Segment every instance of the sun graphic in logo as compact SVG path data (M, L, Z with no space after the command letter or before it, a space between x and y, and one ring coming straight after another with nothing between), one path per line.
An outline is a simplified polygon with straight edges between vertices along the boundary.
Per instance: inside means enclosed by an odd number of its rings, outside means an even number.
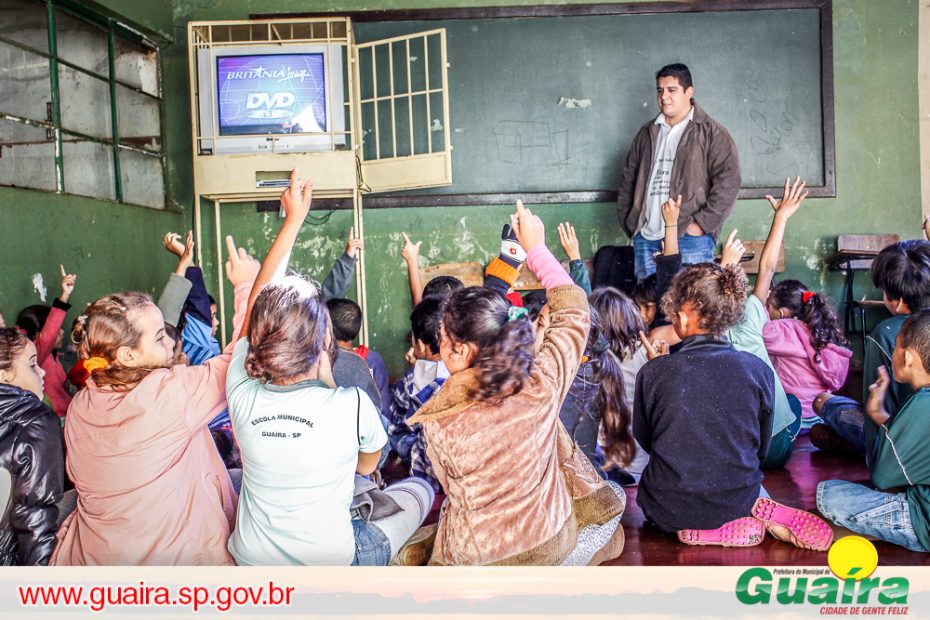
M839 539L833 543L828 554L828 563L831 570L840 580L851 579L860 580L870 576L878 566L878 554L874 545L868 540L860 536L850 535Z

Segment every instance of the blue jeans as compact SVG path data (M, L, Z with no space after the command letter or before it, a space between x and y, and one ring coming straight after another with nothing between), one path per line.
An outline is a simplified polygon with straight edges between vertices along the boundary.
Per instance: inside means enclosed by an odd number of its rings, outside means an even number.
M359 519L352 519L355 541L355 554L352 566L387 566L392 556L389 538L377 526Z
M693 264L712 261L715 242L710 233L699 236L685 235L679 238L679 250L682 260L682 264ZM634 254L634 268L637 279L641 280L656 272L653 255L662 251L663 240L648 240L642 237L640 233L636 233L633 238Z
M918 539L911 521L908 502L904 493L888 493L874 490L859 484L840 480L829 480L818 483L816 501L819 511L829 520L852 531L874 537L906 548L913 551L927 552Z
M865 414L861 404L847 397L837 396L830 399L824 404L820 415L826 425L854 447L860 454L865 454L864 422Z

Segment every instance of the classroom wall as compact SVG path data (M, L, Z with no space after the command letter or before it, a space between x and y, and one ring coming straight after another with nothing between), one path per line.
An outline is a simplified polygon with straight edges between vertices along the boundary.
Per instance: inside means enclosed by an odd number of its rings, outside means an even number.
M119 290L134 289L157 294L171 270L171 259L161 247L160 238L163 231L177 229L185 224L184 210L170 201L168 210L156 210L88 198L34 190L0 187L0 230L3 240L0 248L0 312L11 325L19 310L28 305L49 302L60 293L60 263L79 277L71 301L75 308L69 315L66 326L86 304L105 294ZM170 2L122 2L118 0L103 0L94 7L160 37L167 35L172 25Z
M836 233L896 232L906 237L917 235L921 211L918 131L918 4L916 0L834 0L834 58L836 105L837 198L809 200L793 221L786 240L788 274L839 297L842 278L823 269L823 257L834 251ZM136 279L143 287L155 287L171 267L170 259L154 244L164 227L189 225L192 195L185 27L188 20L244 19L255 13L473 6L480 3L462 0L394 0L371 2L344 0L225 0L221 2L174 0L170 28L162 23L168 11L132 6L136 18L159 21L153 28L169 30L176 43L164 49L162 59L169 194L174 205L188 209L184 217L74 198L0 189L0 226L4 230L31 231L72 256L99 255L103 233L97 222L108 221L107 237L128 239L107 242L108 256L139 257L101 267L97 261L88 264L87 280L95 291L111 281ZM402 371L410 305L405 270L399 253L402 230L423 241L422 253L430 262L483 261L497 251L499 229L510 210L509 206L369 210L365 214L370 329L373 347L381 351L393 375ZM610 203L539 206L538 211L546 223L550 244L560 256L555 223L566 220L574 222L586 257L599 245L626 242ZM343 247L352 214L337 210L319 225L307 223L291 264L310 277L321 278ZM0 272L0 308L21 304L30 296L31 276L40 266L46 273L57 261L20 233L20 240L0 251L4 264L14 260L14 269ZM253 204L223 206L223 231L235 234L239 243L261 257L280 223L275 213L257 213ZM772 210L763 200L738 201L726 229L737 228L744 239L765 238ZM216 282L215 269L212 218L209 207L204 221L206 241L204 249L208 283ZM79 223L67 240L52 241L61 234L56 222L68 214ZM860 273L857 297L869 292ZM490 0L487 5L506 4L501 0Z

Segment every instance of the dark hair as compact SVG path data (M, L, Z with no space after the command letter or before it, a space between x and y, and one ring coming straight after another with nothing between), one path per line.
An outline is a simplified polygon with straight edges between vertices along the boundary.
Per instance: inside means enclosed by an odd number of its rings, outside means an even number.
M358 304L351 300L347 299L335 298L327 301L326 303L331 319L334 336L337 341L346 341L351 342L357 337L362 325L362 312Z
M679 63L674 63L662 67L656 74L656 80L665 77L676 77L683 90L693 86L692 77L689 69L685 64Z
M924 371L930 371L930 309L923 309L912 314L909 318L905 320L900 330L901 346L912 349L918 354Z
M657 278L656 274L652 274L647 277L638 281L633 292L633 299L637 305L641 307L650 303L654 304L658 304Z
M42 329L51 311L51 307L44 305L33 305L25 308L20 312L16 320L16 325L25 331L26 335L29 339L34 341L38 336Z
M628 465L635 453L635 444L631 428L632 414L626 402L625 383L620 359L611 349L604 333L600 315L593 305L590 309L591 319L591 326L585 353L592 368L592 383L598 385L598 390L593 403L595 409L601 412L606 443L606 453L608 458L617 462L622 466Z
M826 298L818 294L811 294L807 302L803 300L805 292L812 293L801 281L788 279L777 283L771 290L769 299L775 308L785 308L793 318L797 318L806 324L811 336L811 342L816 352L815 359L819 361L821 350L829 344L846 345L847 341L840 327L836 311L832 303Z
M875 287L883 291L890 300L903 300L912 313L930 306L930 242L922 240L906 240L885 247L874 260L871 267L871 276Z
M287 276L278 281L265 287L255 301L250 318L248 339L249 349L245 362L245 369L249 376L264 383L276 383L307 373L324 352L327 333L330 329L327 310L313 285L299 276Z
M12 366L15 359L21 354L27 343L27 337L18 329L14 327L5 327L0 329L0 371L9 370Z
M434 295L423 298L410 315L411 328L414 338L420 340L429 347L431 353L435 355L440 352L442 318L446 301L444 297Z
M442 326L447 337L454 343L473 343L478 349L473 365L477 372L478 390L473 396L482 401L500 400L521 390L529 376L535 355L535 334L531 323L527 317L509 320L508 313L511 304L501 293L485 287L469 287L454 292L448 300L443 315Z
M422 293L423 297L432 296L439 296L447 298L453 293L464 288L464 285L462 281L452 276L442 275L432 279L425 285Z
M681 308L689 303L700 318L699 327L716 336L720 336L730 327L739 322L744 313L748 284L743 270L737 265L730 265L724 268L714 263L700 263L686 267L676 275L662 300L662 309L667 319L673 319Z
M532 290L522 294L522 299L523 307L528 311L528 317L531 321L535 321L538 317L542 309L548 302L545 290Z
M590 305L599 313L601 331L609 343L612 350L621 360L633 354L641 345L639 338L639 332L646 329L639 310L634 302L626 295L614 287L603 287L594 290L589 298Z
M78 347L78 358L82 360L98 357L107 361L108 365L104 368L95 369L88 374L98 386L110 386L116 391L129 391L155 368L146 367L136 368L123 366L116 360L116 353L119 348L125 346L133 349L137 347L142 334L137 328L133 315L148 306L153 305L152 298L141 292L121 292L105 296L92 303L75 325L72 334L72 340Z

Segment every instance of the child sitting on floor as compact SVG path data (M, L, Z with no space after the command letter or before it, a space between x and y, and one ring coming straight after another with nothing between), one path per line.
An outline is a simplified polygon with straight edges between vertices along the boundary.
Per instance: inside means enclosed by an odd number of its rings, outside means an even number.
M591 306L591 327L581 364L560 411L560 418L567 432L593 464L599 461L596 455L599 432L603 424L605 452L607 459L622 468L632 461L636 448L631 431L632 414L626 398L624 375L620 361L610 347L599 313ZM625 478L616 482L630 484L636 480Z
M657 289L657 278L656 274L651 274L643 279L638 281L633 292L633 300L639 308L642 321L647 328L653 328L656 319L659 297ZM678 234L674 232L676 228L672 227L673 234Z
M879 367L884 367L887 374L892 375L891 363L897 335L904 321L913 313L930 306L930 242L923 240L906 240L885 247L874 260L871 267L871 275L874 285L883 292L884 305L893 316L876 325L866 340L863 367L863 404L869 397L868 387L877 380ZM818 396L813 404L814 412L820 414L825 426L815 425L811 430L811 442L822 449L837 447L836 437L841 438L849 449L868 456L878 435L878 428L864 412L861 404L851 399L826 393ZM892 381L885 395L885 407L892 418L914 392L909 385Z
M363 359L369 368L376 387L380 396L380 410L385 419L389 414L389 410L391 399L391 393L388 374L382 358L377 352L363 345L352 347L362 326L362 312L358 304L349 299L333 298L326 302L332 324L337 347L343 351L351 351Z
M557 415L579 366L587 338L590 316L586 297L544 245L545 233L542 222L519 202L510 223L531 268L547 290L550 312L538 353L534 331L522 308L512 307L498 288L472 287L453 292L443 313L440 354L451 375L442 388L407 423L422 423L431 462L446 493L430 563L446 565L544 565L597 562L607 559L599 554L612 547L615 556L620 538L619 518L624 506L622 489L604 483L565 432ZM514 281L519 267L507 252L507 230L502 236L502 253L488 268L488 278L499 278L505 287ZM595 526L596 535L589 537L587 526Z
M78 493L77 509L62 524L50 565L233 565L225 544L235 520L236 491L206 425L226 406L226 372L232 355L228 351L198 366L175 365L174 341L167 336L162 313L145 293L126 292L106 296L90 304L73 335L89 375L86 386L73 399L65 427L68 471ZM234 333L243 320L247 297L259 265L227 237L229 255L225 271L235 291Z
M29 306L19 313L16 324L35 345L39 364L45 372L45 394L57 415L62 418L66 416L72 397L69 391L67 374L60 361L60 351L62 347L64 334L62 325L67 313L71 307L68 302L75 286L76 278L75 274L67 274L61 265L61 295L52 302L52 306L38 305Z
M386 565L427 516L433 501L433 490L423 481L408 478L387 488L384 494L375 490L369 508L357 507L358 518L352 518L351 507L361 476L374 472L387 438L376 407L360 389L335 388L330 357L333 341L327 308L313 285L298 276L281 277L311 202L311 183L299 181L296 170L292 171L290 188L281 195L285 218L261 268L249 298L249 311L229 367L227 392L230 412L243 461L243 480L235 529L229 540L229 549L239 564L256 565Z
M432 396L438 392L449 375L440 354L441 331L440 326L446 298L438 296L427 296L415 307L410 317L412 334L413 365L393 387L389 418L388 433L392 448L409 468L410 475L425 479L431 484L437 493L443 489L437 480L428 456L421 426L416 424L411 427L406 423Z
M727 546L748 546L761 543L766 528L775 535L804 548L826 550L832 540L831 527L810 514L776 504L764 494L760 464L769 449L773 414L774 374L756 355L735 349L722 335L743 317L747 288L745 276L738 265L723 267L708 262L687 267L676 276L662 302L664 315L670 319L682 345L676 352L651 359L640 371L635 386L633 431L638 443L651 455L639 484L637 500L647 518L665 532L677 532L680 540L690 544L721 544Z
M64 464L60 423L53 411L42 402L44 372L38 362L35 345L17 329L1 327L0 332L0 468L10 473L12 485L8 503L0 498L3 516L0 520L0 566L21 565L47 565L54 547L59 513L57 505L63 494Z
M930 333L930 309L911 313L897 334L892 360L892 378L882 365L877 368L878 379L869 387L870 395L866 405L867 414L878 430L873 452L868 459L872 481L878 491L848 481L832 480L821 482L817 489L817 505L822 514L839 526L901 546L913 551L930 552L930 452L927 448L930 437ZM892 380L909 386L914 393L893 417L885 408L886 396Z
M787 392L797 397L802 407L802 426L809 427L820 420L812 410L812 402L817 395L825 391L833 391L842 387L847 377L852 351L843 345L847 344L832 303L797 280L784 280L775 285L769 294L766 306L771 319L763 326L763 337L766 349Z

